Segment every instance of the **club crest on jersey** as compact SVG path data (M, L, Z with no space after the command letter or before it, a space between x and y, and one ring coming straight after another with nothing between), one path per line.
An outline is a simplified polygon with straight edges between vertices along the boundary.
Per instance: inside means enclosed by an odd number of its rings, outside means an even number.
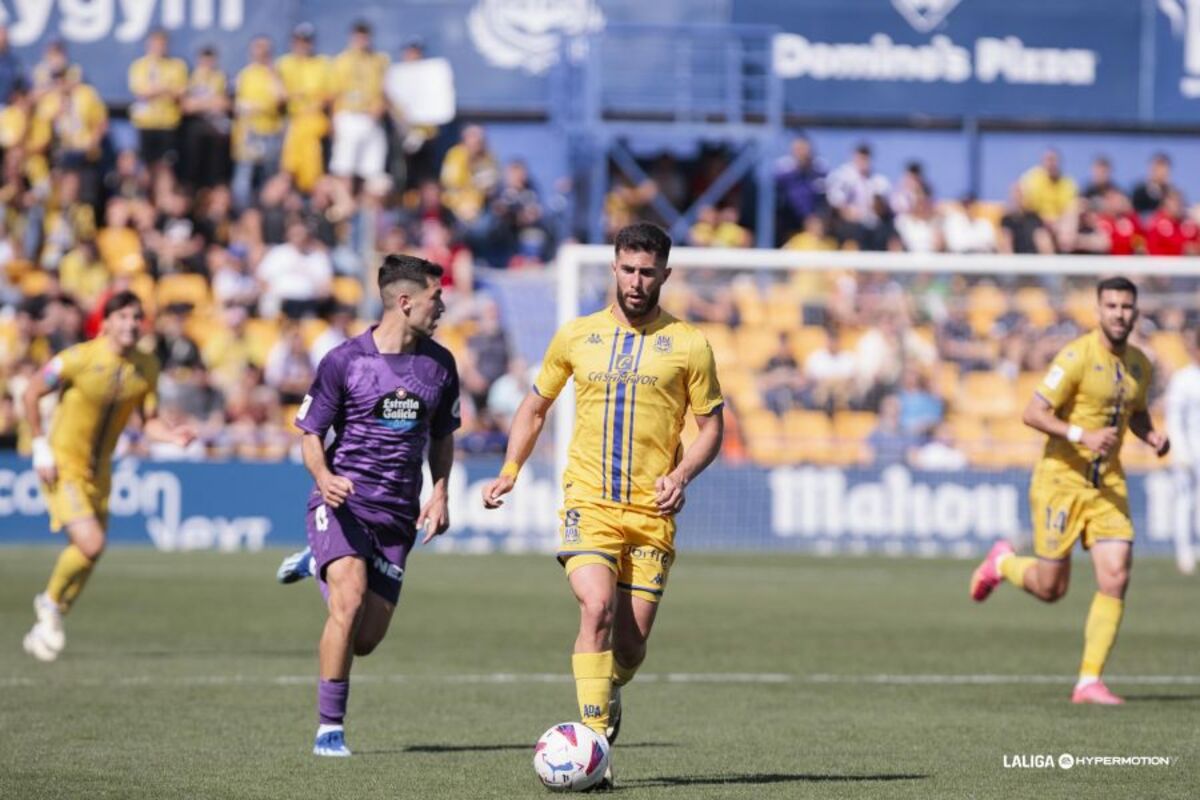
M410 431L418 425L423 409L423 404L420 398L401 387L381 397L374 407L374 414L378 422L385 427L401 432Z
M593 345L597 345L602 343L602 337L597 333L593 332L585 340L587 344Z
M662 334L656 336L653 348L657 353L666 354L672 352L672 337L667 335L660 335Z

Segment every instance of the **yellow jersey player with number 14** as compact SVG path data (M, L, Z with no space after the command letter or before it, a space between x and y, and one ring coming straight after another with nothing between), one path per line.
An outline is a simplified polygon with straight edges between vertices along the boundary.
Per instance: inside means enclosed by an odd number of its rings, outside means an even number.
M1100 679L1123 615L1134 537L1125 476L1118 457L1126 429L1164 455L1170 450L1167 436L1155 430L1146 403L1152 376L1150 360L1127 341L1137 317L1137 286L1123 277L1103 279L1097 286L1099 328L1066 345L1057 355L1024 411L1023 422L1048 436L1044 452L1032 475L1030 499L1036 557L1017 557L1008 541L997 542L971 578L972 599L982 602L1003 579L1046 603L1064 597L1069 583L1071 553L1078 540L1091 553L1099 591L1094 595L1085 628L1085 644L1079 678L1072 696L1073 702L1115 706L1123 702Z
M719 450L723 433L722 398L711 349L700 331L658 308L659 290L670 274L667 263L672 241L658 226L642 223L623 228L615 242L616 305L566 324L557 332L544 357L541 372L513 420L504 468L482 491L485 507L498 508L533 448L550 406L570 378L575 381L576 399L574 430L563 480L564 504L561 513L559 557L580 607L580 622L572 664L582 722L613 743L620 724L620 687L630 681L645 658L647 642L674 557L675 514L683 507L685 486L711 462ZM684 452L680 441L686 413L692 412L700 429L696 441ZM611 763L601 786L612 788Z

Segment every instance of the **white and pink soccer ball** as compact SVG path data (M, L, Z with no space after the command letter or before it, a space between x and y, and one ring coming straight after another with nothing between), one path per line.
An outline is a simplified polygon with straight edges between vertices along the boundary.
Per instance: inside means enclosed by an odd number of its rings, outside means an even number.
M609 761L609 746L605 739L581 723L565 722L556 725L547 730L536 743L533 764L536 774L544 786L554 791L585 791L601 781Z

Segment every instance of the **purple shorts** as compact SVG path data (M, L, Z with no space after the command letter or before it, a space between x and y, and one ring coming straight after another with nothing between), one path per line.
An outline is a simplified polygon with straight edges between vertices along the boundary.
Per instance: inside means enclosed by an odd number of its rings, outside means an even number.
M335 510L318 501L310 504L306 519L307 537L317 565L317 577L323 595L328 599L328 589L324 578L326 566L336 560L345 557L359 557L366 563L368 590L394 605L399 599L407 557L415 541L415 527L405 532L385 529L359 518L344 504Z

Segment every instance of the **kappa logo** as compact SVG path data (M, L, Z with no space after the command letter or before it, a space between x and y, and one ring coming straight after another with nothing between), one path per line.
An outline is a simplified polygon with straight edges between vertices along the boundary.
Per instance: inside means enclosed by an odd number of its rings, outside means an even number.
M657 335L653 347L656 352L664 354L669 354L672 350L672 337L665 335Z
M1168 18L1173 35L1182 40L1184 49L1183 56L1183 75L1180 79L1180 92L1184 97L1193 98L1200 97L1200 3L1195 0L1158 0L1157 4L1160 11Z
M600 31L605 27L605 17L594 0L479 0L468 15L467 25L470 36L478 51L493 65L509 69L519 68L536 75L544 73L558 60L560 43L563 37Z
M602 337L597 333L593 333L585 339L587 344L593 345L597 345L602 343Z
M959 4L963 0L891 0L892 4L913 28L922 33L927 33L938 27Z

